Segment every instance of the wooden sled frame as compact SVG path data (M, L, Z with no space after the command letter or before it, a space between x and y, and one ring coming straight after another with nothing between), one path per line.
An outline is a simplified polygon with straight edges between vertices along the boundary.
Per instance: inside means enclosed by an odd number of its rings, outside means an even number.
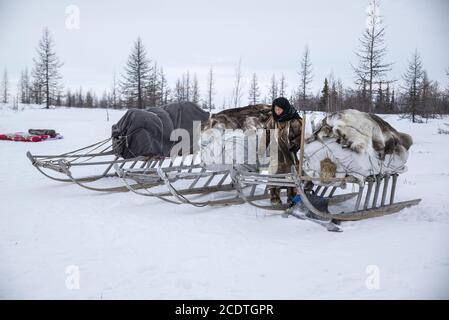
M242 170L237 167L230 170L231 181L230 186L237 191L237 196L226 199L195 202L186 198L186 194L195 194L191 191L198 179L194 180L193 184L188 189L178 190L172 184L176 179L170 180L166 173L161 170L156 171L164 182L172 196L180 202L197 206L216 205L227 205L245 202L262 209L285 210L287 205L274 206L257 204L258 200L268 199L268 187L295 187L306 209L319 219L311 218L305 214L297 215L291 210L287 210L286 213L301 219L315 220L315 222L326 221L325 225L329 231L342 231L333 222L355 221L388 215L398 212L405 208L419 204L422 199L416 199L405 201L395 202L395 198L399 174L380 174L367 177L362 183L352 175L344 178L334 178L325 183L320 180L298 174L296 168L292 166L292 172L288 174L263 174ZM338 204L351 199L356 198L353 210L339 213L322 212L313 205L308 196L311 192L325 200L330 205ZM300 156L298 167L301 173L304 154L305 117L304 115L302 128ZM335 195L336 190L351 183L359 191L350 193ZM307 191L305 187L308 182L314 182L314 189ZM266 185L261 195L256 193L257 186ZM206 185L197 189L199 193L204 193ZM243 191L249 187L249 194Z
M34 155L28 152L27 156L35 168L48 178L62 182L70 182L92 191L113 192L132 192L144 196L155 197L174 204L190 204L198 207L231 205L247 203L262 209L286 211L286 215L291 215L301 219L316 220L293 212L286 204L274 206L259 203L259 201L269 199L269 187L295 187L305 207L322 221L326 221L328 230L333 231L341 231L330 223L341 221L355 221L392 214L405 208L419 204L420 199L399 202L395 202L398 174L384 174L367 177L362 185L356 178L350 176L340 179L335 178L327 184L315 179L297 173L302 172L305 119L304 115L303 120L303 129L298 170L293 167L291 172L286 174L263 174L246 170L239 167L221 171L211 171L195 162L195 156L190 154L191 162L186 155L182 157L180 163L176 164L176 159L162 158L137 157L130 159L123 159L113 154L112 145L106 145L113 139L107 139L81 149L58 155ZM322 212L313 205L308 196L312 192L332 205L356 198L353 210L339 213ZM99 175L74 177L72 169L82 166L107 166ZM109 177L119 177L124 185L117 187L93 187L90 183ZM192 198L199 196L219 192L231 193L231 195L220 199L198 201ZM353 184L359 190L356 192L334 195L343 184ZM191 181L187 187L179 188L174 184L180 180ZM308 182L314 182L314 189L307 191L305 187ZM165 191L153 191L155 187L166 185ZM114 159L104 160L106 156ZM56 172L56 176L50 172ZM218 178L218 182L212 182Z
M189 204L197 207L212 206L226 206L245 203L246 200L236 192L235 181L232 174L232 170L209 170L205 167L198 164L192 164L200 155L191 155L190 164L184 156L181 161L181 165L175 166L170 158L168 161L168 166L157 166L152 168L151 172L141 172L130 169L122 168L115 165L114 168L126 187L132 192L143 196L160 198L165 201L178 204ZM220 192L224 192L228 193L226 197L218 199L200 201L192 199L202 195L206 195ZM252 201L268 199L269 197L267 188L263 193L257 195L253 194L249 197ZM154 178L156 174L161 184L148 186L148 182ZM266 209L283 210L287 209L287 205L282 205ZM165 191L152 191L162 184L167 187ZM189 184L182 187L174 185L181 181L185 181ZM127 183L130 178L134 183L132 184ZM139 186L138 190L134 187Z
M398 178L399 174L386 174L367 177L363 184L353 177L349 177L342 179L335 179L333 183L339 182L347 184L351 184L358 189L358 192L334 195L335 191L341 186L333 186L320 183L319 179L313 179L305 177L298 177L295 169L292 173L281 177L277 175L265 175L249 173L237 173L236 180L240 187L247 185L259 185L264 184L285 187L296 187L301 199L306 207L314 214L325 220L350 221L354 221L387 215L397 212L407 207L419 204L422 199L417 199L399 202L395 202L395 197ZM330 205L336 204L356 197L355 205L351 211L340 213L331 213L318 210L310 201L308 196L311 192L327 200ZM307 181L311 181L315 182L314 189L310 190L306 190L304 186Z
M111 138L110 138L85 147L62 154L56 155L33 155L30 151L26 154L33 166L42 174L48 178L59 182L74 183L83 188L94 191L107 192L127 192L130 190L124 186L112 187L95 187L91 184L104 178L117 177L117 173L113 170L113 165L119 165L120 168L130 168L143 170L147 167L154 166L158 163L159 159L141 156L129 159L124 159L115 155L112 149ZM101 173L95 175L77 176L73 174L72 169L87 167L100 167L107 166ZM109 157L113 157L112 161Z

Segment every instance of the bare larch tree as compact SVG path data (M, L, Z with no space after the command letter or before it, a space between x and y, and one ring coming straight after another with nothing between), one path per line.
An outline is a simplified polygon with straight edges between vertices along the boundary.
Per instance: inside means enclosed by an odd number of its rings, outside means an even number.
M31 103L31 87L29 75L28 68L25 68L21 73L21 75L19 85L19 96L20 102L24 104L28 104Z
M161 82L161 80L157 63L155 62L151 69L148 79L146 90L147 99L147 103L149 107L155 107L160 106L161 96L162 96L160 80Z
M302 104L305 104L308 96L308 93L309 87L313 80L312 68L312 64L310 56L310 51L308 46L305 46L303 55L301 60L300 67L299 75L300 77L300 84L299 93L300 99L302 102Z
M1 96L0 96L2 104L3 103L8 103L9 93L9 85L8 74L6 68L5 69L3 73L0 87L1 91Z
M122 76L121 89L126 103L128 107L135 107L143 109L147 101L146 96L150 76L152 69L150 61L147 57L146 51L140 38L140 36L135 43L126 65L125 68L125 72Z
M185 101L190 101L191 97L191 88L190 73L188 70L187 73L184 75L183 73L182 79Z
M382 18L379 12L379 0L372 0L368 8L367 13L366 28L360 39L360 47L356 54L359 60L357 66L353 66L356 76L356 83L361 87L366 85L368 98L370 102L368 108L368 112L373 112L373 92L375 92L374 85L381 82L386 83L388 79L385 79L387 72L391 71L392 63L385 63L384 59L387 52L387 48L385 44L385 28L383 24Z
M249 104L254 105L258 104L259 102L260 95L260 91L258 83L258 81L256 73L253 73L250 84L249 91Z
M163 105L167 104L169 100L170 90L165 74L162 67L160 69L160 87L161 97L160 104Z
M120 105L120 89L117 81L115 72L114 71L112 82L109 96L108 101L109 106L113 108L114 109L118 108Z
M419 113L420 96L424 74L423 65L419 54L417 50L414 51L412 58L409 62L406 72L403 77L405 84L404 88L407 92L406 97L406 101L405 114L409 116L413 122L417 122L417 116Z
M287 86L286 79L284 74L282 74L280 79L279 82L279 87L278 85L279 92L279 96L285 97L286 95L286 90Z
M213 101L214 91L214 78L213 67L211 66L209 70L207 82L207 107L209 110L210 113L212 109L214 109Z
M193 81L192 86L191 102L198 104L200 100L200 92L199 85L196 73L194 73Z
M323 88L321 92L321 94L318 107L319 109L319 111L324 111L329 112L329 97L330 99L329 92L329 87L328 80L329 79L325 78Z
M54 41L47 27L45 28L41 39L36 50L37 52L37 57L33 59L34 63L34 67L32 71L33 83L33 90L40 90L40 92L33 92L33 94L39 96L38 103L45 103L47 110L50 105L56 101L62 90L62 86L60 82L62 78L59 71L63 64L61 63L54 50Z
M182 80L178 78L176 82L175 89L173 93L173 99L178 102L186 101L185 100L184 85Z
M240 58L237 67L236 65L235 72L235 81L233 90L232 94L232 98L231 100L234 107L235 108L237 108L240 104L243 92L242 74L241 67L241 60Z
M275 99L278 97L278 84L276 80L276 76L273 74L271 78L269 90L269 98L271 99L270 103Z

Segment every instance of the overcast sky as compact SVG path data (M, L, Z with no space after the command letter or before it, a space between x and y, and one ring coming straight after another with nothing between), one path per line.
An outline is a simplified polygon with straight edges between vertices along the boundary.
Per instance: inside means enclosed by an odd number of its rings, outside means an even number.
M120 76L134 41L141 36L150 58L157 61L164 69L168 76L170 86L174 86L177 77L187 70L197 74L203 94L209 66L214 66L216 81L216 104L221 105L224 98L231 95L234 70L238 60L242 58L242 69L246 80L245 92L242 103L246 103L249 78L253 72L257 72L261 88L266 94L271 74L286 74L289 91L298 85L297 72L301 55L306 44L310 47L314 72L313 91L319 90L325 77L331 72L347 86L352 86L354 78L350 63L356 63L354 51L365 26L365 12L370 0L311 0L307 1L291 0L226 0L221 1L203 0L176 1L162 0L119 0L99 1L77 0L70 1L60 0L0 0L0 68L7 68L12 84L15 88L21 70L26 66L31 67L35 49L44 27L48 26L55 40L57 53L64 64L62 71L65 88L76 88L93 89L99 94L110 86L114 71ZM389 49L387 60L395 63L391 76L400 80L413 50L418 49L431 79L437 80L444 86L449 85L445 70L449 65L449 0L383 0L380 5L387 31L386 43ZM70 29L66 27L67 16L66 11L68 5L76 5L80 11L80 29Z

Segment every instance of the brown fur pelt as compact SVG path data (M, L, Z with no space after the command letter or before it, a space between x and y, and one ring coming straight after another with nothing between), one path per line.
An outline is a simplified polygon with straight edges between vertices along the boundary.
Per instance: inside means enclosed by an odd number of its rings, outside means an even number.
M320 178L321 182L330 182L330 180L336 176L336 171L337 167L335 163L332 162L330 158L326 158L320 161Z
M222 129L237 129L248 130L266 128L266 124L271 115L271 105L259 104L257 105L251 105L239 108L227 109L213 115L206 121L202 123L202 130L213 129L211 128Z
M380 160L384 160L386 154L396 154L402 157L406 157L406 154L413 142L411 136L405 133L399 132L384 120L375 114L367 113L352 109L341 110L328 115L323 119L319 128L313 132L313 136L308 139L309 142L315 139L332 138L337 138L336 142L341 144L343 148L348 148L357 153L364 153L368 148L372 147Z

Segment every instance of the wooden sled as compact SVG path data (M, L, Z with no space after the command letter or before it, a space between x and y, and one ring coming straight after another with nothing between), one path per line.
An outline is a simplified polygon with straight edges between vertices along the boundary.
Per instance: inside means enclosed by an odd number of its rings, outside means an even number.
M174 158L161 158L137 157L130 159L124 159L114 155L110 138L89 146L59 155L33 155L28 151L27 155L34 167L45 176L57 181L74 183L88 190L106 192L131 192L144 196L157 198L175 204L187 204L199 207L210 206L225 206L248 203L261 209L282 211L285 215L313 221L324 226L330 231L342 231L338 225L342 221L354 221L387 215L418 204L421 199L396 202L397 183L399 174L383 174L367 177L363 183L351 176L339 179L335 178L325 183L319 180L302 175L303 152L301 152L298 170L293 166L291 173L275 174L266 174L249 170L244 166L235 166L227 170L213 171L202 165L198 155L191 155ZM272 205L269 201L269 187L295 187L306 212L300 212L286 203L279 205ZM319 210L309 198L311 194L319 198L331 207L347 203L345 210L337 212ZM79 169L87 167L98 169L103 168L100 173L91 175L74 175ZM108 178L115 178L122 184L118 186L96 186L95 183ZM341 193L344 185L348 185L358 192ZM301 151L304 145L304 131L301 142ZM355 201L351 205L348 201ZM350 204L353 208L347 209Z
M159 176L169 191L159 195L166 197L171 195L178 204L188 204L196 206L230 205L234 204L247 203L262 209L275 210L284 210L286 217L290 215L302 219L314 221L324 226L330 231L342 231L337 225L342 221L354 221L383 216L395 213L405 208L419 204L421 199L396 202L395 198L399 174L380 174L367 177L362 182L350 175L344 178L335 178L325 182L299 174L294 166L289 174L265 174L247 171L241 166L237 166L224 173L225 177L229 176L230 180L226 185L222 181L216 185L209 185L215 174L208 172L204 167L193 179L191 185L186 188L180 189L175 186L178 176L170 177L164 170L156 170ZM303 205L303 212L299 213L286 204L274 206L267 202L269 188L274 186L279 187L295 187ZM309 198L311 194L317 196L329 206L341 204L355 199L351 209L338 212L331 212L318 209ZM187 196L191 195L206 194L224 190L231 191L231 196L216 200L195 200ZM304 142L304 131L301 140L301 153L298 167L302 173ZM347 187L348 185L358 192L341 193L342 187ZM207 175L211 177L205 184L199 184L199 179ZM305 128L304 122L302 127Z

